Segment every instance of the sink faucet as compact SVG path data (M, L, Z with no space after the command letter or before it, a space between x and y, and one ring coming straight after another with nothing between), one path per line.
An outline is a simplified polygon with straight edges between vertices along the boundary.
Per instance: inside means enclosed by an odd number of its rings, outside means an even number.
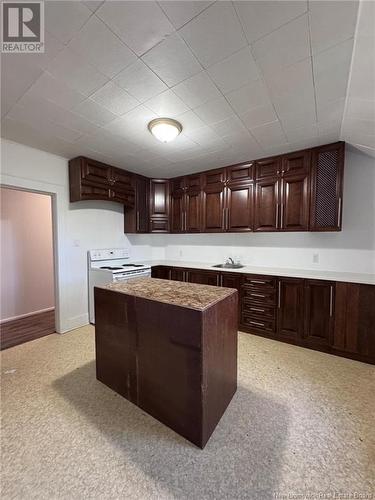
M228 257L226 261L226 264L230 264L234 265L234 260L232 259L234 258Z

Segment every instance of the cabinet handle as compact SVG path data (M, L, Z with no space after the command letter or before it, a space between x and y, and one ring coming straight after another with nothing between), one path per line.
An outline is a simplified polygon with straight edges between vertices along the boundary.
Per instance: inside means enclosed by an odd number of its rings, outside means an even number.
M338 207L337 222L338 227L340 224L341 215L342 203L342 199L343 198L339 197L338 202Z
M330 310L329 314L331 318L333 314L333 287L331 284L330 289Z
M260 308L250 307L250 310L260 312L264 312L265 310Z
M217 282L217 285L215 286L220 286L220 276L218 273L217 277L217 281L216 279Z
M263 284L267 284L266 283L265 281L254 280L250 280L251 283Z
M284 204L281 204L280 213L281 211L280 216L280 228L283 229L284 225L284 220L283 222L284 214Z
M278 307L280 310L281 306L281 281L279 281L278 286Z
M229 230L229 208L226 209L227 215L226 230Z
M181 212L181 231L185 230L184 229L184 212Z
M136 215L136 231L139 231L140 227L139 229L139 210L137 210Z
M279 227L278 217L279 215L279 204L277 204L276 207L276 229L280 228Z
M264 298L265 298L265 295L254 293L249 294L252 296L254 296Z
M265 326L264 323L253 321L249 321L249 323L255 325L259 326L263 326L263 327Z
M184 230L187 231L187 211L184 212L185 217Z

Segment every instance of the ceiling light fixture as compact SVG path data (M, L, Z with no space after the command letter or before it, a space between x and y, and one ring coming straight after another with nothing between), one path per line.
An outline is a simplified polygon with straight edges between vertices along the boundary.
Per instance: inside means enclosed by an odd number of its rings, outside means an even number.
M182 130L182 125L177 121L172 119L166 118L157 118L148 123L148 127L149 131L160 141L166 143L170 142L176 138L180 134Z

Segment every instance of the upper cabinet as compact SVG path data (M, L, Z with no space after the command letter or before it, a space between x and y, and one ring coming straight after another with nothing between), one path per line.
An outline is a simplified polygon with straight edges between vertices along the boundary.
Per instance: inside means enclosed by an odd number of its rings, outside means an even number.
M150 232L162 233L169 232L170 229L169 224L169 209L170 205L169 192L169 181L164 179L150 179Z
M126 208L124 212L124 229L125 233L149 233L149 194L150 182L148 178L138 175L134 175L132 181L135 192L135 204L133 208Z
M84 157L78 157L69 161L70 199L71 202L86 200L101 200L114 201L122 204L127 207L134 207L135 201L135 190L132 181L133 174L121 169Z
M343 141L332 144L312 149L312 168L311 201L310 231L337 231L341 230L342 216L342 199L344 158L345 150Z
M225 230L226 217L225 208L225 192L226 171L224 167L223 169L212 170L202 174L202 194L203 210L202 231L207 233L212 232L221 232Z

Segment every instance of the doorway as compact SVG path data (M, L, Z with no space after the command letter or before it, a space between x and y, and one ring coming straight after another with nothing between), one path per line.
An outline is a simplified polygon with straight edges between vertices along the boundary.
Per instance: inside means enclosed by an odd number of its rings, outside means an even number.
M1 271L0 322L0 344L2 350L55 332L55 295L53 231L52 195L6 187L1 187L1 250L0 259Z

